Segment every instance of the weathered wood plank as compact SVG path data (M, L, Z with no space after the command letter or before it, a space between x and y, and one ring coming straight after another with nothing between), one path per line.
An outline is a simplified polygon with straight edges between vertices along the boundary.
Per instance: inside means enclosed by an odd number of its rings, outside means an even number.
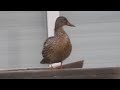
M94 75L80 75L66 76L57 76L53 78L57 79L120 79L120 74L104 74L96 75L92 74Z
M120 79L120 67L110 67L108 68L83 68L85 69L81 68L82 69L78 68L74 68L70 69L71 68L60 70L51 70L45 69L47 70L26 70L10 71L0 71L0 79Z

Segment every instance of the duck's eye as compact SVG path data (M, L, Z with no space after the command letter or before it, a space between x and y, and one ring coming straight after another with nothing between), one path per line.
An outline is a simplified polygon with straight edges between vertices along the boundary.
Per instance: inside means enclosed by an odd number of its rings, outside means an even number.
M62 20L59 22L64 23L64 21Z

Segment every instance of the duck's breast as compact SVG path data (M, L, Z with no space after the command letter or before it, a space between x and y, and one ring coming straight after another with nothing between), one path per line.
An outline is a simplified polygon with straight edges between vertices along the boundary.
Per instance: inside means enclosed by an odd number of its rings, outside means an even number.
M63 37L56 37L57 42L55 48L54 55L53 53L54 57L53 55L54 59L53 62L55 63L60 62L66 59L70 54L72 50L72 46L69 38L67 35Z

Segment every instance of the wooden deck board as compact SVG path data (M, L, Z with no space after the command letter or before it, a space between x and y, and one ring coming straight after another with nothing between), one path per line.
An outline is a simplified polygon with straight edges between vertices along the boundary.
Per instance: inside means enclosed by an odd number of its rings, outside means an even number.
M80 67L79 65L79 68L73 68L70 64L70 66L67 64L69 66L67 69L67 67L64 69L55 70L43 69L25 69L21 70L23 69L19 70L4 70L0 71L0 79L120 79L120 67L116 67L100 68L80 68ZM75 64L76 63L72 63L74 67ZM80 66L80 61L78 63L77 61L77 65L79 63ZM72 68L69 67L71 66ZM82 62L83 64L83 61Z

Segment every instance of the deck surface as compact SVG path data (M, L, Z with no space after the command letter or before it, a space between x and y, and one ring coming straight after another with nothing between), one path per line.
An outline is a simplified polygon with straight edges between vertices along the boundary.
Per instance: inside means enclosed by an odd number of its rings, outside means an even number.
M81 61L73 63L69 64L63 66L66 68L62 69L57 69L51 70L47 68L46 69L44 68L45 69L39 68L30 69L26 69L10 70L4 70L0 71L0 79L120 79L120 67L115 67L99 68L82 68L83 64L83 61ZM75 67L76 66L78 67Z

